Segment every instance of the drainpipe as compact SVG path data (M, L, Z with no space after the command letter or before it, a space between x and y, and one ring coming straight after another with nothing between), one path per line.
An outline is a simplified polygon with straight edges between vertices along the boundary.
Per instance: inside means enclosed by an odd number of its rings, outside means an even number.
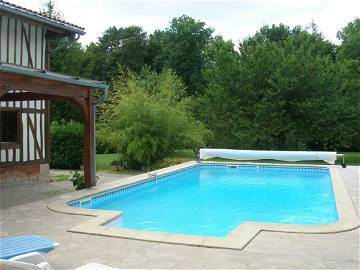
M98 100L94 101L93 106L94 115L93 120L94 134L92 144L93 144L94 154L92 158L93 158L93 163L94 165L92 169L93 171L93 175L96 176L96 107L107 99L108 95L109 84L106 84L106 86L103 90L103 94Z

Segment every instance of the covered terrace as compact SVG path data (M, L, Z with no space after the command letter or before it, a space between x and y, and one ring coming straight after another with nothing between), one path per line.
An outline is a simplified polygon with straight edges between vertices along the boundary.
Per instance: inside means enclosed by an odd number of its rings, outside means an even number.
M77 106L80 110L84 120L84 171L85 181L88 187L96 185L95 142L95 107L100 103L106 99L109 85L105 82L83 79L71 76L48 71L11 64L4 63L0 63L0 101L7 101L42 100L66 100ZM99 99L95 100L95 92L98 90L103 91ZM49 133L46 139L49 140ZM49 148L47 151L51 151Z

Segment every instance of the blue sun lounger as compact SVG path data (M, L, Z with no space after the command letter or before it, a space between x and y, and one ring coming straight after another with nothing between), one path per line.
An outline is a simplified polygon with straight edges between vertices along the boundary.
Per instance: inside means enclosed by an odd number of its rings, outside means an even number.
M49 252L55 248L59 244L45 237L37 235L27 235L25 236L19 236L0 238L0 259L9 259L16 256L27 253L34 252L38 252L45 253Z

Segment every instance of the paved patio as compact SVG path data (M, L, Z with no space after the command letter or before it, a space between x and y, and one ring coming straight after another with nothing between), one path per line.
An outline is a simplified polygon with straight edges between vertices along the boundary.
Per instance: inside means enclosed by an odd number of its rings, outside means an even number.
M95 262L121 268L263 268L283 268L292 269L296 268L351 269L359 269L359 229L341 233L331 234L308 234L261 232L244 250L240 251L194 247L147 242L66 232L67 229L89 219L89 217L63 214L54 212L47 209L47 205L56 199L61 194L71 191L71 183L67 182L52 183L1 189L1 215L0 222L1 236L28 234L39 234L50 237L61 244L47 256L56 269L71 269L90 262ZM338 167L340 171L356 209L359 214L359 189L360 167L349 166L345 169ZM125 176L102 174L100 183L117 180Z

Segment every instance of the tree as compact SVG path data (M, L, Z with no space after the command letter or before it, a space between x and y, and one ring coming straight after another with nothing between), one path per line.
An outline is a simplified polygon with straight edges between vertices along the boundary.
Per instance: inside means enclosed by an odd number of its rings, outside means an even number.
M74 76L82 77L86 77L84 73L84 51L79 42L71 38L63 38L59 40L51 40L52 48L50 59L51 66L50 70L57 72ZM57 121L59 122L63 120L67 122L71 120L79 122L82 122L82 117L79 109L70 103L66 101L51 101L51 121Z
M84 50L79 42L71 38L63 38L59 40L51 40L52 47L50 63L51 63L51 70L57 72L71 75L75 76L84 77L84 70L85 64L84 62L85 58L85 54Z
M113 81L108 102L98 108L101 123L99 134L103 134L101 144L104 151L113 150L115 145L124 158L135 166L147 166L178 147L197 147L204 144L207 132L200 122L204 123L214 136L210 146L225 148L296 150L360 150L360 19L355 19L337 33L341 43L338 47L326 40L313 22L305 29L298 26L292 28L283 24L262 27L254 35L243 40L239 45L239 50L235 50L233 43L219 36L213 37L213 29L206 27L205 23L184 15L173 19L169 27L163 30L157 30L148 37L146 32L137 26L122 28L112 27L105 31L96 43L92 43L85 48L72 39L53 41L52 69L59 72L101 80ZM52 119L75 119L80 122L80 114L68 104L52 103ZM45 7L49 14L58 15L53 1L49 1Z
M316 48L316 53L320 53L323 55L331 55L333 58L335 55L335 46L331 43L325 40L321 33L318 32L316 24L312 21L311 26L304 30L300 26L296 26L291 29L290 27L283 24L275 25L270 26L266 25L260 28L260 30L256 32L254 36L246 38L243 42L239 44L240 49L244 54L250 49L249 53L253 49L259 44L266 43L276 43L278 46L283 47L287 39L291 36L302 36L313 40L313 45L315 44L321 47ZM300 42L296 45L299 46L303 44L301 39L298 40L292 40ZM320 40L323 42L315 42Z
M339 97L343 109L341 113L341 117L339 120L340 125L339 130L341 130L343 142L346 142L346 149L349 150L359 151L360 147L360 19L356 18L340 31L338 32L337 36L342 42L338 49L336 69L337 73Z
M273 24L271 27L268 25L264 25L264 26L260 28L260 30L256 32L254 36L246 38L240 45L241 48L244 49L247 47L250 47L255 46L260 43L271 42L279 43L283 43L287 38L289 36L293 34L299 33L302 29L298 26L291 29L290 27L281 23L278 25Z
M351 39L354 34L360 31L360 19L358 18L357 18L351 22L348 23L347 26L340 30L337 34L337 38L341 40L343 42L345 42Z
M205 22L196 21L188 16L184 15L173 19L169 28L165 29L164 31L160 30L155 31L150 37L150 44L153 60L153 66L158 71L167 68L173 69L176 73L184 82L186 86L187 95L196 95L203 92L204 82L201 72L204 64L203 51L206 45L210 41L213 29L205 27Z
M48 1L43 3L41 8L40 9L40 13L41 13L49 17L50 17L60 20L58 19L63 19L63 13L57 8L54 0L48 0Z
M106 30L102 36L101 36L96 44L93 43L88 46L86 50L86 54L87 68L86 73L97 79L109 81L113 78L117 77L120 67L124 68L136 73L139 73L142 67L149 64L149 48L147 34L142 28L137 26L123 27L118 28L114 26Z
M195 110L198 117L214 134L214 139L210 144L215 147L221 147L236 148L237 144L233 136L237 132L241 134L238 123L241 106L240 101L245 99L240 98L241 94L240 71L240 64L239 60L240 56L234 49L234 44L230 41L224 41L222 37L218 36L206 46L204 51L205 65L203 71L203 75L207 85L204 94L197 98L197 104Z
M111 104L103 114L98 134L102 140L117 146L118 153L120 154L122 163L131 168L147 168L157 161L166 157L176 149L192 148L196 149L204 145L204 140L207 132L201 123L197 122L189 112L187 108L187 99L181 99L180 93L184 91L184 87L182 83L171 70L165 70L159 74L144 70L140 76L134 76L126 82L114 82L114 91L117 93L110 99Z
M281 26L265 27L253 37L248 38L241 44L239 53L233 51L232 46L219 38L208 47L205 54L208 58L206 67L203 73L207 81L207 87L204 95L199 99L201 116L206 126L214 132L213 146L246 149L303 150L332 150L349 149L350 145L356 145L358 134L354 129L358 127L359 112L358 105L350 104L350 95L341 91L342 81L347 81L334 61L334 46L323 38L316 30L311 32L298 28L294 31L287 27ZM350 124L351 128L346 126Z
M337 37L342 41L342 43L339 48L338 57L340 60L347 59L355 59L360 60L360 19L358 18L357 18L337 33Z
M83 60L84 52L81 44L72 37L63 37L65 38L53 39L51 41L51 46L52 48L50 58L50 70L61 73L77 76L83 76ZM65 101L51 101L51 122L56 121L60 122L64 120L67 122L73 120L80 122L82 121L79 109L75 107L71 104ZM45 15L56 19L63 19L63 13L57 9L55 1L49 0L44 3L40 9L40 12Z

